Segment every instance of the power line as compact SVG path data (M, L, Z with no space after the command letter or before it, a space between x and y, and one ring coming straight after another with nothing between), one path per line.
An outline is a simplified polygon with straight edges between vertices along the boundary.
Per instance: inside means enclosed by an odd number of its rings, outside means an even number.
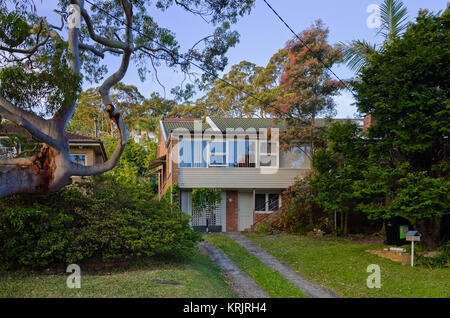
M264 106L275 109L277 111L281 114L286 113L276 106L267 104L261 99L253 94L246 91L247 90L242 89L227 81L201 66L194 62L165 47L164 45L153 39L148 36L138 29L137 29L130 25L126 22L117 17L112 15L107 11L93 3L89 0L84 0L89 4L105 14L106 15L115 20L146 38L150 41L156 44L165 50L169 52L178 58L183 60L194 66L218 80L235 89L251 97L260 102ZM341 80L344 86L348 88L345 83ZM330 71L340 80L331 70ZM148 52L144 51L144 53L149 54ZM312 52L309 48L308 49Z
M339 80L344 86L346 88L352 93L353 93L351 90L344 81L340 79L334 71L324 63L320 56L319 56L312 50L310 48L305 41L298 36L298 35L277 12L266 0L263 0L266 4L273 12L282 22L307 49L318 59L320 63L321 63Z

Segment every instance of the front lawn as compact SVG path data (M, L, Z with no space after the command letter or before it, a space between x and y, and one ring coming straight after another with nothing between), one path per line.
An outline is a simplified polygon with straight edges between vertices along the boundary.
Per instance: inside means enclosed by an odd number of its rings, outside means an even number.
M431 269L423 267L411 267L369 254L365 250L383 247L379 245L356 244L345 240L332 238L316 238L293 235L265 236L254 234L248 234L247 237L280 260L290 264L294 269L305 277L333 291L346 297L446 297L450 297L450 269ZM366 285L366 280L371 273L365 272L369 264L378 264L381 269L381 288L369 289Z
M203 236L205 240L214 245L228 256L232 260L259 285L262 289L268 293L270 297L277 298L303 298L307 296L285 278L266 265L233 240L222 234L212 234Z
M97 272L83 273L83 265L81 269L81 289L69 289L66 285L66 280L69 274L57 274L51 275L47 274L17 273L0 273L0 297L140 297L167 297L171 298L180 297L198 297L229 298L235 296L225 281L218 266L212 263L207 256L198 251L194 251L189 255L177 260L167 261L152 261L143 265L133 265L133 268L123 269L102 270ZM182 283L177 286L170 283Z

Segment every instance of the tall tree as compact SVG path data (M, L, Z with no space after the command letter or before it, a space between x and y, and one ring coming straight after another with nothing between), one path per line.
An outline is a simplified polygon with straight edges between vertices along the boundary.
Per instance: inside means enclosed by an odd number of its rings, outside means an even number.
M33 157L12 159L0 163L0 198L15 193L45 193L55 191L70 183L72 175L85 176L102 173L111 169L116 165L126 145L127 134L124 121L111 95L111 88L123 79L131 62L135 62L142 79L163 62L170 67L180 67L183 72L189 72L189 60L196 60L208 73L202 74L205 80L225 67L227 60L225 56L228 49L238 41L238 33L230 30L230 24L251 10L254 0L197 1L181 0L136 1L132 0L109 0L95 1L89 8L85 0L60 0L55 9L61 16L61 25L57 26L48 23L47 19L37 14L32 0L5 0L0 2L0 115L24 128L44 144L39 154ZM116 149L107 162L93 166L83 166L73 163L70 158L68 141L65 135L66 127L74 113L78 103L78 94L84 79L96 81L103 80L98 91L108 116L118 128L119 138ZM192 14L208 19L216 27L214 34L199 41L186 53L182 53L173 32L157 24L147 10L153 5L153 10L166 10L172 6L177 6ZM103 79L108 70L101 61L108 53L122 59L115 70ZM67 12L70 4L72 12Z
M364 171L368 168L369 154L367 141L362 138L361 134L361 130L355 122L348 121L343 123L338 122L333 124L326 133L326 137L328 142L326 149L321 149L317 150L313 157L313 163L316 172L311 182L315 187L318 193L318 203L329 213L337 212L341 213L341 230L344 235L348 235L348 222L349 214L358 210L358 206L361 202L361 196L359 192L359 181L364 179Z
M270 60L266 67L262 67L250 62L244 60L237 64L232 66L230 71L221 78L210 82L203 86L203 90L207 93L203 96L194 102L186 102L179 104L173 114L183 114L193 116L217 116L235 118L248 117L246 118L257 117L264 118L270 116L270 107L267 106L276 99L283 70L283 66L287 63L287 58L288 54L286 50L279 50ZM234 87L230 86L230 82Z
M440 217L450 209L450 191L448 186L450 173L450 143L449 139L450 127L450 80L448 75L450 71L450 8L441 15L421 11L416 22L409 27L402 37L387 45L383 51L374 55L369 65L362 70L359 80L354 82L358 110L364 114L371 114L375 123L368 129L368 136L374 144L373 150L376 154L380 169L373 171L378 180L386 179L386 205L373 210L378 216L400 215L409 219L421 231L428 234L425 239L429 247L436 246L439 242Z
M312 152L314 149L314 141L317 128L315 124L316 117L320 115L325 116L331 115L335 109L335 104L332 97L337 95L342 86L340 81L332 79L329 70L334 65L341 60L341 53L339 49L328 44L327 40L329 31L320 20L299 35L303 42L295 38L288 42L285 49L289 55L289 61L285 66L281 79L279 95L271 108L271 112L274 117L285 119L287 124L287 132L281 137L285 145L302 145L309 141Z
M380 45L372 44L364 40L354 40L346 43L342 43L344 61L353 71L358 72L369 62L371 56L378 51L382 50L384 45L391 43L401 35L407 29L407 9L401 0L385 0L380 6L377 18L380 18L380 25L377 34L381 34L384 38L383 43Z

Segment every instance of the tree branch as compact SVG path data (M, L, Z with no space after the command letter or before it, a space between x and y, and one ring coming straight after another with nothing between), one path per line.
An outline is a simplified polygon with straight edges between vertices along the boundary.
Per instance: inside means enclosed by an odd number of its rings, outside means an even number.
M97 56L103 59L105 57L104 53L106 52L110 52L120 54L124 53L122 52L124 51L112 48L108 48L98 49L95 47L94 46L82 43L79 43L79 48L83 50L87 50L91 52Z
M102 99L111 120L115 123L118 128L119 134L119 142L109 160L101 164L93 166L83 166L75 164L72 165L72 171L73 175L86 176L98 174L111 170L118 162L125 148L127 141L127 132L125 124L118 110L114 106L110 94L111 87L121 81L125 75L128 68L133 50L133 39L131 26L132 20L132 5L126 0L121 0L122 5L127 19L127 26L125 36L126 45L123 49L122 61L118 70L105 80L99 89Z
M83 18L86 24L89 35L92 40L104 46L119 49L124 49L127 45L127 44L121 41L109 39L103 37L96 34L93 25L93 23L88 13L84 8L80 6L80 11Z
M0 106L0 113L7 119L12 121L21 127L22 127L31 133L35 137L39 140L58 150L62 152L66 151L66 147L60 142L59 142L42 131L50 131L50 122L40 122L42 121L34 122L35 121L30 122L22 116L11 112L2 106ZM0 96L0 103L2 101ZM36 116L37 118L42 119L40 118Z

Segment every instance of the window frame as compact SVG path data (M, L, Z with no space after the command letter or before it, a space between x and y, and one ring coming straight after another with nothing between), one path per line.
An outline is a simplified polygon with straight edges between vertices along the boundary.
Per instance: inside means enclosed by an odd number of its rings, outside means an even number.
M255 213L272 213L276 211L280 208L281 208L281 194L279 193L255 193L254 205ZM256 195L259 194L259 195L264 194L265 196L265 210L261 211L262 210L256 210ZM271 195L278 195L278 208L275 210L269 210L269 196Z
M229 158L228 157L229 150L228 147L228 142L224 141L208 141L207 144L207 166L208 168L213 167L228 167ZM211 151L211 143L220 143L225 144L225 152L217 152L212 154ZM211 155L216 156L224 156L225 158L225 162L221 164L211 164Z
M70 154L70 158L73 163L79 163L78 161L74 161L73 158L73 156L84 156L84 164L82 165L87 166L87 155L85 154Z
M257 159L258 157L257 163L258 167L265 168L279 168L280 164L280 158L279 143L277 142L273 142L264 140L264 141L259 140L258 143L258 148L257 155L258 153ZM267 157L271 158L270 161L271 159L270 165L262 164L262 157ZM261 147L262 149L262 144L266 144L270 145L270 152L267 152L267 148L266 147L266 152L262 152ZM277 151L273 153L272 150L272 145L276 146L274 147L279 151ZM271 162L275 159L275 165Z

